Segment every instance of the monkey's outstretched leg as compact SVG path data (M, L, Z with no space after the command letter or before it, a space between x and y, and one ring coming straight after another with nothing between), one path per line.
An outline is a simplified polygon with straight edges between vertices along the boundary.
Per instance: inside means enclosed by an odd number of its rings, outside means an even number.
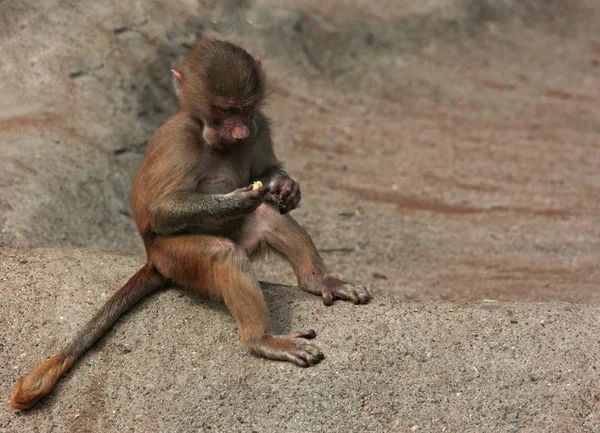
M347 300L357 304L363 304L369 302L371 295L365 286L345 282L327 275L326 267L309 235L289 214L281 215L275 206L265 203L256 209L254 213L245 217L242 227L234 237L235 241L250 255L260 251L265 246L272 248L291 264L297 277L300 289L323 297L324 305L331 305L335 299Z
M273 336L268 333L268 311L258 282L252 273L250 261L245 253L232 240L212 236L188 235L182 236L160 238L156 240L154 259L157 267L161 273L178 284L194 288L221 298L232 314L240 327L242 341L254 354L271 359L288 361L305 367L318 363L324 356L309 340L317 336L313 330L291 334L287 336Z
M12 396L11 405L14 409L26 409L30 408L43 397L50 393L59 379L75 362L81 356L112 326L121 315L147 295L161 288L166 280L153 268L149 265L145 265L120 289L115 293L75 337L70 344L59 353L42 363L29 374L18 379Z

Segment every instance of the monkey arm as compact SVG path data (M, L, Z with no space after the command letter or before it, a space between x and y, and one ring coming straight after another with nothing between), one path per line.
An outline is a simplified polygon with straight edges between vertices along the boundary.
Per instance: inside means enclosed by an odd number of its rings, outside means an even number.
M278 207L281 213L286 213L297 207L301 198L300 188L298 183L290 178L289 174L283 169L283 165L275 155L270 132L270 125L268 119L259 113L256 121L261 133L256 140L257 145L253 147L254 169L258 175L256 180L260 180L263 184L268 186L270 192L265 196L265 200L272 202Z
M283 164L276 156L274 152L269 119L260 112L258 112L256 121L258 128L259 134L255 140L257 144L253 148L251 158L255 161L253 170L254 174L257 178L251 180L259 180L265 185L270 187L282 180L290 178L289 174L283 169Z
M204 194L185 192L178 192L169 194L157 200L149 205L149 217L153 231L160 235L168 236L188 232L209 231L219 226L224 222L242 216L248 212L244 200L234 194Z

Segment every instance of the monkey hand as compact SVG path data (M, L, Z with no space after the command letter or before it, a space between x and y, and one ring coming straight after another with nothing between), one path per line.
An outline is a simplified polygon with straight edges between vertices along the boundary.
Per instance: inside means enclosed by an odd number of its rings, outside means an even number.
M259 189L253 189L253 184L245 187L235 190L226 195L229 196L244 213L252 213L264 200L265 195L271 190L267 187L263 187Z
M278 206L280 213L284 214L298 207L301 197L301 191L298 183L292 179L288 178L275 178L270 185L270 195L266 198Z

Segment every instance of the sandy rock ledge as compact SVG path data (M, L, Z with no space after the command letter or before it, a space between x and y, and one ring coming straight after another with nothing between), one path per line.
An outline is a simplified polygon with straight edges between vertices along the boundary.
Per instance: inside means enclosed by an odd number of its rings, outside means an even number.
M504 432L520 430L565 432L596 431L600 430L600 306L562 303L440 302L406 302L400 298L379 296L367 307L338 303L327 309L319 299L286 286L266 284L264 289L277 332L313 327L318 331L317 341L328 357L321 365L307 369L251 357L238 342L238 331L232 318L220 304L174 288L155 295L130 312L63 379L53 394L34 410L22 413L10 411L8 404L15 380L59 349L121 283L142 264L143 258L80 249L50 248L0 248L0 382L4 403L0 410L0 432L68 432L285 431L485 431Z

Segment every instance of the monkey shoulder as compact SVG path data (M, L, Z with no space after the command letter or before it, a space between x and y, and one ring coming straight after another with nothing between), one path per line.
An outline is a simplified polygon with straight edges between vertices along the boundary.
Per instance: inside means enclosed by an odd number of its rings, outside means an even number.
M164 123L155 133L152 142L158 146L163 146L171 148L178 147L185 147L189 145L203 143L201 126L195 121L184 113L178 112Z
M192 119L182 113L178 113L166 121L156 132L148 145L146 152L146 158L153 160L157 159L161 160L164 165L170 162L179 166L184 165L194 164L201 160L205 160L207 151L202 135L202 129L200 125Z
M209 159L206 149L202 140L201 129L193 120L179 114L172 117L156 132L148 145L142 166L136 179L136 183L142 189L148 191L149 197L159 197L172 190L180 190L193 189L198 180L202 177L205 169L209 163Z

